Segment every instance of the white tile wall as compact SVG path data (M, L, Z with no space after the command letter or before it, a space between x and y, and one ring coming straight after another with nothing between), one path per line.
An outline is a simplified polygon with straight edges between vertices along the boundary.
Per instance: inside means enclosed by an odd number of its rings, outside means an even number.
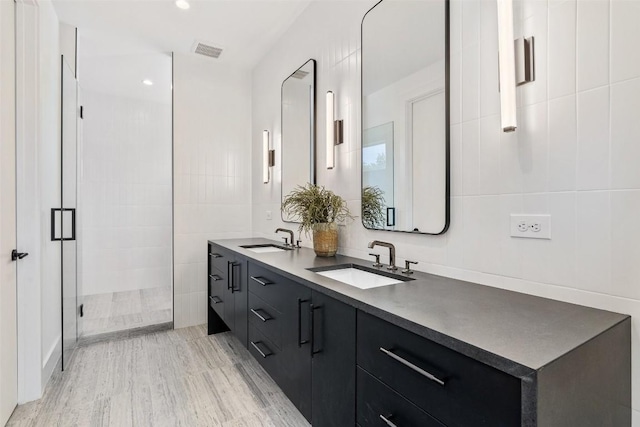
M520 129L512 135L499 132L498 122L495 1L451 0L451 148L452 210L450 231L439 237L404 235L364 230L358 219L341 230L341 253L366 258L368 241L375 238L394 242L399 257L408 256L421 262L417 269L476 282L633 315L633 389L634 425L640 425L640 249L640 227L637 218L640 207L640 121L638 117L640 93L640 0L522 0L515 2L515 35L536 37L536 82L518 88ZM359 208L359 121L360 71L359 30L362 17L375 0L367 2L313 2L253 71L252 114L253 167L260 167L260 130L268 128L279 141L279 88L283 79L310 57L318 60L317 181L344 196L355 213ZM279 173L273 183L264 186L257 175L252 178L254 234L271 238L282 221L265 219L266 209L278 213L280 197ZM327 90L336 91L340 116L345 119L347 143L337 148L337 168L329 172L324 166L324 95ZM509 215L513 213L552 214L552 241L509 238Z
M146 288L171 287L171 105L88 91L83 91L82 103L85 109L81 161L81 174L79 181L82 242L82 281L84 295L118 292ZM168 87L166 99L171 100Z
M212 60L191 55L176 54L174 58L174 234L175 242L174 300L175 328L207 323L207 240L251 236L251 195L250 174L251 144L250 133L251 113L250 74L248 70L232 69Z

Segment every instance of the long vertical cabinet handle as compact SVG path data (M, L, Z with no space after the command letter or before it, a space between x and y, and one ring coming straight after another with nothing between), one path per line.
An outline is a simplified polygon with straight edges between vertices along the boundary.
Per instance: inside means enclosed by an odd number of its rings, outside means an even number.
M298 347L301 348L303 344L307 344L310 340L302 340L302 304L308 302L309 302L309 300L297 298L298 310L297 318L298 326L297 330L298 334Z
M311 315L310 324L310 341L311 343L310 348L310 352L312 359L315 354L322 352L322 350L316 350L315 347L315 311L322 309L322 306L317 306L313 304L310 304L310 317Z
M233 284L233 274L232 261L228 261L227 268L227 290L231 290L232 294L234 292L233 289L232 282Z
M232 277L231 284L231 289L232 293L237 292L235 291L240 292L242 289L240 284L241 282L241 277L239 277L238 284L238 288L236 289L235 285L236 281L235 268L241 266L241 263L235 261L231 263L231 270L232 274L231 277Z

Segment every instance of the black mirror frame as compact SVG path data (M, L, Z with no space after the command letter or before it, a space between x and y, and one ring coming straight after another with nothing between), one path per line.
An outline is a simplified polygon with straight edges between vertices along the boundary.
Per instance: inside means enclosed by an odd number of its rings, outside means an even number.
M450 191L450 4L449 0L443 0L445 4L445 11L444 15L445 23L445 99L446 117L445 130L446 134L445 143L446 174L445 181L446 191L445 195L446 199L445 204L445 224L441 231L434 233L404 230L390 230L370 228L365 225L363 217L361 220L363 227L369 230L378 231L403 233L429 235L442 235L449 229L450 223L451 196ZM362 158L364 127L363 104L363 83L364 61L361 59L360 87L361 91L360 98L361 102L360 127L361 135L360 139L361 147L361 158ZM361 23L361 54L364 58L364 22L368 14L385 0L381 0L365 13ZM364 181L364 173L361 160L361 183L360 188L362 201L362 192Z
M281 125L281 135L284 136L283 119L283 95L284 85L287 80L293 76L296 72L311 62L313 66L313 94L312 105L313 105L311 129L310 154L310 163L312 170L309 178L311 184L315 184L317 179L316 170L317 169L315 152L316 146L317 101L316 103L317 96L317 64L315 59L311 58L299 67L292 73L288 77L284 79L281 85L281 109L280 113ZM300 223L285 218L281 209L280 213L282 221L286 223ZM281 137L281 149L280 158L283 159L284 145L284 137ZM281 190L281 205L285 196L283 192L283 181L281 178L280 192ZM281 169L283 166L282 159L281 161Z

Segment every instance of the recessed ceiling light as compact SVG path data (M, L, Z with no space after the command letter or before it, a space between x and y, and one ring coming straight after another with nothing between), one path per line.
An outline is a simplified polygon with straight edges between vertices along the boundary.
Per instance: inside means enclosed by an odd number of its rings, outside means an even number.
M149 86L153 85L153 81L152 81L148 79L144 79L143 81L142 79L142 83L145 85Z
M190 7L189 3L185 0L176 0L176 2L175 3L178 8L185 10L190 8Z

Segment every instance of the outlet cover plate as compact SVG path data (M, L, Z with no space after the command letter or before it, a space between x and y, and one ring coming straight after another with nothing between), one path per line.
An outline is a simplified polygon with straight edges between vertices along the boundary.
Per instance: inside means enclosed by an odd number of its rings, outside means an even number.
M510 237L540 239L551 239L551 215L535 215L515 214L511 214L510 229Z

